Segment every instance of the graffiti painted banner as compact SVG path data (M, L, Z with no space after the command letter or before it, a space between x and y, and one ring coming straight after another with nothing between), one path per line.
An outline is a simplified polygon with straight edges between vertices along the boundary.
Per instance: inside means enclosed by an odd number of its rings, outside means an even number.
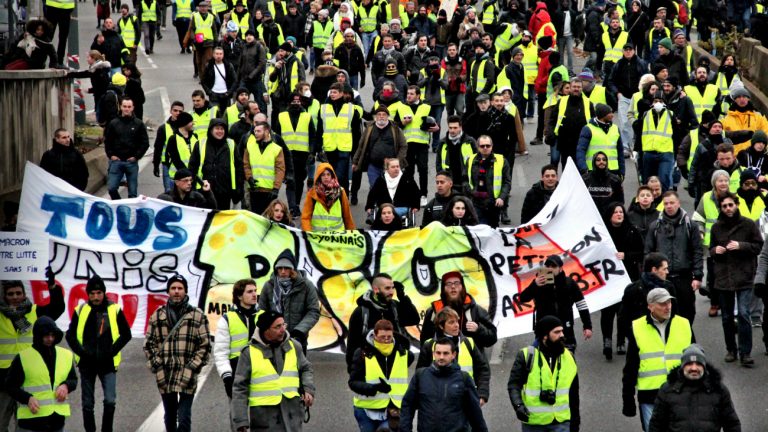
M238 278L254 277L260 288L268 279L277 256L287 248L297 256L298 267L318 288L323 308L320 321L310 334L310 347L335 351L342 347L348 322L358 297L370 288L372 274L386 272L405 285L405 290L422 314L439 295L440 274L457 269L464 274L467 290L477 302L490 311L501 338L531 332L532 305L517 305L512 298L530 284L547 256L555 253L564 258L566 272L585 293L590 310L595 311L619 301L629 279L576 168L570 163L548 205L527 225L514 228L464 227L445 227L436 222L426 227L390 233L362 230L333 233L310 233L276 224L248 211L237 210L216 212L191 208L150 198L110 201L84 194L29 163L25 173L19 221L19 230L47 234L50 238L50 261L58 283L64 287L68 313L58 323L65 326L77 305L87 299L84 287L89 275L98 274L106 281L109 296L121 304L137 337L144 333L148 316L165 301L164 287L169 276L181 272L190 282L190 300L208 312L212 328L231 302L231 286ZM31 282L29 289L36 300L46 301L44 282ZM418 338L417 326L408 331Z

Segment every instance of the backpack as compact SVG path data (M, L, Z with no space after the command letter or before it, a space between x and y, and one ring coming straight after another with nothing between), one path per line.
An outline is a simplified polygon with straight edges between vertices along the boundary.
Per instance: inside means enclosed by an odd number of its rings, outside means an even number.
M100 125L105 126L113 119L117 117L119 112L120 96L113 88L111 88L106 90L106 91L99 101L99 105L97 113L97 120Z
M687 2L686 0L679 0L678 4L677 19L680 24L685 25L689 24L689 14Z

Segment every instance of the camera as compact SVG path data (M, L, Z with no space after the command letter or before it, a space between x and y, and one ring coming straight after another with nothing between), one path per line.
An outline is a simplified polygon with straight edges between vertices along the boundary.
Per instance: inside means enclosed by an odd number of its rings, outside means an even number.
M551 390L541 390L540 393L539 397L540 401L545 403L549 405L554 405L556 401L556 395L555 391Z

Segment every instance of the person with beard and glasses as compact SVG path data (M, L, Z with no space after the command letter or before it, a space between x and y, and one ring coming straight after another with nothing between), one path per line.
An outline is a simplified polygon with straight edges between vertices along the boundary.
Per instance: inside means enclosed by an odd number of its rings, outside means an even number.
M501 154L494 152L494 141L487 135L480 135L477 140L477 153L471 155L467 161L467 168L462 181L462 188L472 200L473 205L477 212L479 222L495 228L499 226L499 220L505 204L509 198L511 187L511 178L512 170L510 162Z
M692 344L683 351L680 366L671 370L667 376L666 381L658 391L652 416L649 425L649 432L660 432L670 430L694 429L701 432L714 432L723 430L727 432L741 432L741 424L729 391L723 382L720 371L709 364L702 348L696 344Z
M739 86L731 91L730 98L734 101L729 108L727 114L722 121L723 130L727 133L731 133L737 131L750 131L755 132L760 130L768 134L768 119L758 110L754 106L751 101L751 95L743 86ZM738 152L750 146L752 141L746 141L735 146L735 151Z
M595 107L595 114L581 130L577 146L575 162L581 173L585 174L593 168L592 159L598 150L608 155L608 170L623 180L625 173L625 166L623 154L623 145L618 127L613 123L614 115L612 108L607 104L597 103Z
M63 180L81 191L85 191L88 184L89 172L84 157L74 145L70 132L62 127L54 131L54 135L52 147L43 154L39 166L49 173Z
M316 168L313 182L314 186L307 191L304 207L301 213L301 230L306 231L339 231L355 229L355 223L352 217L346 193L340 185L332 166L328 163L319 163Z
M527 432L542 431L578 431L580 427L580 406L578 369L572 352L566 348L566 337L562 321L553 315L541 317L535 332L536 339L535 344L520 349L516 355L507 386L510 399L517 418L523 423L522 430Z
M52 431L63 431L66 418L70 416L70 404L67 400L69 395L76 390L78 381L75 369L75 360L72 351L57 345L62 341L64 334L50 317L43 316L36 320L32 328L31 344L9 360L8 373L3 382L4 391L18 404L15 411L17 431L43 432Z
M445 76L448 81L448 85L445 91L445 105L447 116L457 115L464 116L465 105L467 74L467 61L458 55L458 46L454 43L448 43L445 57L440 61L441 68L445 70Z
M64 312L65 308L62 288L55 283L54 274L49 268L46 273L49 296L50 302L46 305L35 305L27 296L23 282L18 280L2 281L2 290L0 298L0 349L0 382L5 383L13 358L20 352L32 346L33 338L33 326L38 318L49 317L55 320ZM8 387L4 387L0 392L0 430L7 430L16 409L15 402L10 392L7 391Z
M290 250L285 250L280 254L275 262L273 273L262 289L259 296L259 309L278 313L283 315L291 338L301 343L306 354L308 336L310 331L318 322L320 315L320 304L316 287L306 276L304 272L297 269L296 258Z
M592 169L583 174L582 178L593 201L598 210L601 214L605 211L608 204L612 202L624 203L624 192L621 180L619 176L611 172L608 168L608 158L603 151L597 151L592 158Z
M708 82L708 68L700 66L695 69L695 82L684 86L686 98L690 99L695 111L697 119L700 123L704 110L710 110L716 117L720 117L721 109L722 96L719 88L715 85ZM674 76L670 72L670 78Z
M166 430L191 430L192 406L197 388L198 377L202 369L208 362L211 349L210 335L207 317L203 311L189 304L188 281L182 276L177 274L169 278L167 285L168 300L166 305L160 307L150 316L143 348L147 361L147 365L156 378L157 386L161 396L164 409L164 422Z
M298 203L303 193L303 188L307 175L307 166L309 162L314 163L314 156L318 150L318 137L311 114L305 112L302 103L302 95L292 92L287 110L279 114L275 133L281 137L286 144L294 172L293 176L289 176L288 167L286 167L286 192L292 215L299 215Z
M449 306L445 306L435 317L436 332L435 337L425 341L421 348L416 368L429 367L432 358L435 341L444 338L448 338L457 346L458 354L455 360L462 370L468 372L475 382L480 400L480 407L484 406L489 399L491 370L488 362L481 348L476 345L473 339L462 334L460 326L460 320L458 312Z
M558 185L558 173L556 165L549 164L541 167L541 179L532 186L527 192L522 205L520 222L525 225L536 216L545 206L549 201L554 191Z
M574 328L573 306L576 306L582 322L584 339L589 340L592 336L592 324L587 303L577 284L563 271L563 261L559 256L551 255L544 261L543 267L537 274L535 279L521 293L513 295L513 300L518 306L534 301L535 305L533 320L533 330L538 333L541 321L548 316L554 316L565 325L564 336L564 345L574 353L577 345ZM551 274L553 278L550 283L547 279L547 274Z
M757 256L763 247L763 238L756 223L739 212L740 199L737 195L728 192L719 199L720 214L712 227L709 251L714 261L715 287L720 296L723 328L727 352L724 362L734 362L738 358L742 366L749 367L754 366L754 361L751 357L752 343L752 332L750 308L753 292L753 281L757 266ZM734 318L734 307L738 307L738 312ZM738 320L738 330L734 321ZM738 347L735 341L738 334Z
M680 199L676 192L668 191L663 194L662 202L664 207L657 220L651 223L645 242L644 253L659 252L669 258L669 280L674 284L679 314L693 323L695 316L695 292L702 287L704 260L702 245L708 247L710 234L706 233L703 242L697 220L700 216L696 215L692 218L680 207ZM712 285L708 283L710 290Z
M251 279L241 279L234 283L232 290L233 303L219 319L217 324L213 349L213 355L217 371L222 379L227 396L231 401L234 378L233 374L236 369L242 350L246 347L256 328L255 321L264 310L259 308L256 282Z
M313 405L316 391L313 368L303 352L302 344L292 338L282 314L267 311L259 315L256 324L258 331L254 331L247 348L243 349L235 373L230 411L234 430L241 432L260 429L301 432L306 410Z
M395 332L393 324L384 318L376 322L373 328L366 336L364 344L355 351L349 375L348 386L355 394L353 401L355 418L362 432L374 432L383 427L389 427L385 430L397 430L402 399L406 391L409 374L409 366L414 362L414 356L410 349L410 343L406 336Z
M654 203L653 191L646 185L642 185L638 187L636 194L627 211L627 218L632 225L637 228L644 242L651 223L658 218L660 211Z
M193 189L195 182L193 172L185 168L177 171L173 179L174 185L170 192L166 192L159 195L158 199L188 206L213 210L217 209L215 195L214 197L209 181L203 180L201 189L199 191Z
M101 431L111 431L116 407L116 373L121 362L121 351L132 338L131 329L119 305L106 298L106 285L100 276L94 275L88 281L85 288L89 300L77 308L71 319L66 335L67 344L74 353L80 373L82 391L83 427L86 432L96 432L96 423L94 412L95 397L94 388L97 376L101 382L104 395L104 404Z
M450 271L442 275L440 299L433 301L425 313L421 331L420 340L422 344L429 339L435 336L435 317L444 307L449 306L459 313L461 332L466 336L471 337L480 348L489 348L497 342L497 330L486 309L479 305L471 295L467 293L463 275L458 271Z
M273 138L269 124L265 122L257 122L248 136L242 139L246 141L242 161L238 161L243 170L243 176L249 187L251 211L257 214L263 213L269 203L278 196L279 191L286 176L287 157L283 149Z
M622 415L633 418L637 413L635 394L640 408L640 419L644 431L648 431L648 427L654 408L654 404L658 391L666 381L665 377L671 370L680 365L680 359L683 351L694 341L690 323L686 318L676 315L671 308L673 298L665 288L655 288L647 293L647 313L631 322L631 330L628 334L627 354L622 379Z
M582 92L582 82L579 78L575 78L570 81L570 94L559 99L556 106L556 115L549 115L544 135L546 143L552 145L555 139L560 156L561 165L564 170L569 157L576 160L578 145L582 129L586 126L590 119L594 117L595 111L594 105Z
M473 204L471 200L465 196L456 193L446 206L440 221L445 227L458 226L474 226L479 224L477 215Z
M623 204L615 202L607 205L603 218L610 237L616 248L617 252L616 256L623 264L631 281L638 280L640 273L640 263L644 252L643 247L643 240L638 229L627 220ZM612 359L612 346L613 323L621 307L621 302L618 302L601 310L601 329L603 337L603 354L608 361ZM618 354L623 354L625 350L625 328L617 318L616 348Z
M474 138L463 130L461 118L456 115L449 115L447 122L448 129L446 135L440 143L437 152L435 160L437 172L444 170L449 172L452 179L458 180L455 184L457 194L462 187L461 180L466 174L468 160L476 151L477 144ZM481 110L474 113L470 118L482 117L487 110L487 101L481 102L482 106ZM468 123L469 126L474 123Z
M453 180L450 172L441 170L438 170L435 177L436 190L435 195L426 205L422 216L421 227L425 227L432 222L441 220L447 208L449 203L455 195L453 189Z
M385 162L390 159L397 159L401 166L405 166L408 146L405 136L400 128L389 120L390 114L388 107L382 104L374 110L374 121L366 127L352 161L353 172L361 170L367 172L369 185L372 188L385 171Z
M643 271L640 276L625 288L620 305L617 318L617 325L627 336L632 330L632 322L645 315L648 309L647 302L647 295L653 288L665 288L671 295L676 294L675 286L667 279L669 272L669 260L664 254L656 252L646 254L643 263ZM617 347L617 354L626 354L626 349L623 343ZM676 314L678 309L678 303L673 303L672 309Z
M346 360L348 369L350 373L355 352L362 347L369 332L379 320L384 319L390 321L393 325L395 332L403 335L407 334L406 327L417 325L420 320L420 316L411 299L405 293L403 283L393 281L392 277L385 273L377 273L371 281L371 290L367 291L356 300L357 306L351 314L349 324L349 334L346 345ZM393 298L397 293L397 301Z
M418 411L417 431L433 431L437 430L450 431L464 430L469 426L472 431L482 432L488 430L482 413L479 395L475 383L469 373L462 370L456 362L458 348L450 338L440 338L435 341L432 350L432 362L430 366L418 369L409 384L403 399L400 422L400 431L409 432L413 430L413 421ZM445 392L450 387L450 392Z

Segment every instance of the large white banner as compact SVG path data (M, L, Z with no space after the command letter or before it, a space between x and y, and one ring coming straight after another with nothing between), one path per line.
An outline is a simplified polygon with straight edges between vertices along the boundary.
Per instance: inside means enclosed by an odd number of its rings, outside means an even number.
M87 299L84 288L88 277L98 273L106 282L109 296L121 304L137 337L144 333L148 316L165 301L165 284L170 275L181 272L190 282L190 300L208 312L212 327L231 301L231 285L240 278L254 278L260 288L268 279L277 256L287 248L297 256L298 266L318 288L322 309L321 319L310 335L310 347L331 350L343 349L350 316L360 295L370 288L372 274L386 272L405 285L407 293L422 314L439 295L441 274L458 269L464 274L467 291L490 312L502 338L530 332L532 307L515 305L512 297L530 284L547 256L557 253L565 262L564 270L583 289L591 312L618 302L629 280L602 221L574 165L569 163L550 202L528 225L512 228L492 229L486 226L447 228L438 223L392 233L362 230L333 233L309 233L275 224L248 211L237 210L217 212L186 207L146 197L113 202L81 193L30 163L26 168L18 225L20 230L50 235L50 264L65 292L67 312L58 323L65 326L76 306ZM44 298L45 283L30 283L30 290L36 299ZM408 331L418 338L417 326Z

